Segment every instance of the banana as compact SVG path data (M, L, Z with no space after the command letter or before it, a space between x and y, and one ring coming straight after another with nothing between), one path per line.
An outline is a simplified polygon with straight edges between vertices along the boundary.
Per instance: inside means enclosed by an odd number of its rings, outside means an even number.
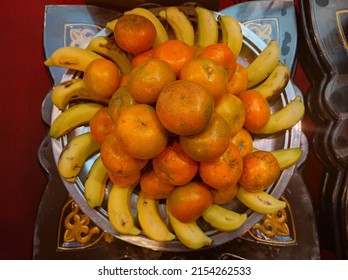
M283 170L297 163L300 159L302 155L302 152L300 148L289 148L287 149L274 150L270 152L276 157L276 158L279 164L281 170Z
M243 42L243 35L241 27L239 22L234 17L226 15L219 15L218 17L218 21L220 25L222 38L222 43L226 44L231 50L234 54L237 59L239 55L242 48Z
M107 105L110 99L102 99L95 97L93 97L86 87L83 79L71 79L61 83L54 88L52 92L52 97L51 95L52 102L58 109L63 110L67 107L67 105L73 101L78 100L86 100L95 102Z
M280 62L278 62L278 63L274 69L271 73L265 80L255 87L252 89L256 90L262 94L266 99L270 101L274 100L279 97L280 93L283 92L290 79L290 70L287 65Z
M144 193L140 190L137 202L137 206L138 218L140 225L146 236L153 240L160 242L170 241L174 239L175 235L171 232L169 230L166 224L161 217L159 211L158 207L159 201L145 197Z
M103 107L103 105L96 103L80 103L70 107L62 112L57 118L53 120L49 131L49 135L53 138L56 139L66 134L77 127L87 124L93 115Z
M92 165L88 173L84 186L84 195L88 204L91 208L100 207L102 204L104 198L105 190L108 179L108 172L103 163L99 155Z
M125 187L122 187L114 184L111 189L109 195L107 207L109 219L112 225L117 231L118 233L128 235L136 235L140 234L141 230L135 225L135 221L131 211L131 197L136 184Z
M59 174L69 182L74 183L78 175L86 160L98 151L100 147L93 139L90 132L86 132L75 137L71 139L63 149L58 159L57 167Z
M202 214L203 219L213 227L221 231L232 231L237 229L244 224L244 223L247 219L247 215L245 213L241 214L225 208L216 204L211 204L206 211Z
M193 26L191 22L188 18L185 13L175 6L171 6L159 12L159 16L163 19L165 19L171 27L174 33L176 39L179 40L183 41L187 44L191 46L194 45L195 41L195 32Z
M251 131L249 132L256 134L273 134L290 128L302 119L305 113L305 107L301 100L301 96L297 96L297 97L285 106L276 112L271 114L269 119L265 126L259 130Z
M197 17L197 44L204 47L213 44L217 43L219 38L219 32L218 23L215 17L213 12L205 8L198 6L195 9Z
M182 244L191 249L199 249L205 246L210 246L213 242L211 238L205 234L201 228L197 225L196 221L191 222L187 223L183 223L178 220L167 211L168 213L169 221L177 237Z
M119 19L115 19L107 22L105 27L113 32L115 27L118 20Z
M248 83L247 87L250 88L258 84L267 78L274 69L279 62L280 54L280 50L276 40L271 40L268 44L260 53L246 68L248 75Z
M254 192L256 193L249 192L242 188L240 188L238 193L237 194L237 198L246 206L252 210L259 213L266 214L275 212L280 210L286 207L286 203L284 201L277 199L271 195L263 191L259 192Z
M131 63L127 55L123 50L119 48L114 39L106 36L99 36L92 38L86 49L96 53L112 61L117 65L120 70L121 74L129 74L131 70Z
M168 36L167 32L164 27L160 20L150 11L144 8L140 7L137 7L133 9L125 12L124 13L125 15L130 14L135 14L143 16L149 19L154 25L156 29L157 34L155 42L153 47L156 47L169 39Z
M54 66L76 70L81 71L85 71L88 64L94 60L99 59L103 59L103 57L92 51L85 49L74 47L66 46L68 47L63 47L59 48L55 51L53 53L49 58L44 61L45 66Z

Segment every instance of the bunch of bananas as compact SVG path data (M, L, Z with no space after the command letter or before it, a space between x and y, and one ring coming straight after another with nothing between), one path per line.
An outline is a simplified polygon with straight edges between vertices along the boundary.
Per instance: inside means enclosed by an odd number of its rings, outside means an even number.
M113 185L108 196L107 209L110 222L120 234L129 235L137 235L143 232L148 238L160 242L170 241L177 238L187 247L196 249L211 245L213 241L195 222L183 223L179 221L168 212L165 218L159 211L159 201L148 198L140 191L135 195L136 184L125 187ZM243 44L243 36L241 27L238 21L230 16L216 14L200 6L194 9L197 22L196 31L189 16L178 7L173 6L162 9L157 16L149 10L142 8L135 8L124 13L141 15L152 21L157 31L155 46L169 39L170 35L164 27L163 20L168 23L176 39L180 39L191 45L197 44L205 46L218 42L222 42L230 47L237 58L240 54ZM62 150L57 165L60 175L70 183L74 183L78 177L86 161L96 154L96 158L89 171L84 183L86 200L91 208L100 207L104 199L105 191L109 183L107 170L98 154L100 147L91 137L91 133L87 131L72 138ZM82 78L75 78L64 82L54 88L52 95L52 102L62 112L52 122L49 133L52 138L57 139L67 134L80 126L88 126L90 120L95 113L103 107L108 105L109 99L99 99L93 96L87 89ZM131 56L119 48L111 36L99 36L92 39L86 49L63 47L57 50L44 62L46 66L56 66L83 72L91 61L102 58L108 59L116 63L122 73L129 74L131 70ZM268 100L276 99L284 90L290 78L290 73L288 67L279 61L280 53L276 41L271 41L250 65L246 68L248 73L248 88L255 88ZM277 112L273 113L265 127L252 133L259 134L273 134L290 128L302 119L305 107L298 96ZM241 227L247 219L247 215L238 213L213 203L202 215L202 219L212 227L220 231L233 231ZM249 193L241 188L237 196L238 200L250 209L259 213L271 213L286 207L285 202L275 198L264 191L257 193ZM302 154L299 148L277 150L272 152L277 159L282 170L296 164ZM137 215L132 214L131 203L131 196L137 196L136 207ZM106 23L106 28L113 30L117 20Z

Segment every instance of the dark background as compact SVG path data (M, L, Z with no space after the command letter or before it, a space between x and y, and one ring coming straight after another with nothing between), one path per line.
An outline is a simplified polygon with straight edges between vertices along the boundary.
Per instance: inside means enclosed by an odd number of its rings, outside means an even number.
M14 0L2 3L0 11L0 22L1 34L0 53L1 57L0 64L0 93L2 98L0 104L1 113L0 134L0 159L1 163L0 174L1 181L0 186L0 238L0 259L32 259L32 246L36 215L42 193L47 182L47 177L38 160L38 149L46 133L45 127L41 119L41 103L51 87L49 76L44 65L43 38L44 7L48 4L94 4L101 3L110 8L110 3L120 2L125 9L130 1L86 1L80 0L62 1L34 0L36 1ZM311 179L304 178L312 195L314 206L318 205L320 177L311 175L312 171L305 168L303 174ZM294 79L304 94L308 88L308 82L302 71L298 66ZM241 1L201 1L209 4L209 8L215 8L220 9ZM310 155L308 159L312 166L316 166L316 175L321 168L315 157ZM309 134L312 128L311 122L305 118L304 125L304 131ZM334 258L330 251L323 247L322 252L323 258ZM175 3L180 3L180 1L168 1L168 4ZM156 1L164 5L164 1ZM146 1L134 1L140 3Z

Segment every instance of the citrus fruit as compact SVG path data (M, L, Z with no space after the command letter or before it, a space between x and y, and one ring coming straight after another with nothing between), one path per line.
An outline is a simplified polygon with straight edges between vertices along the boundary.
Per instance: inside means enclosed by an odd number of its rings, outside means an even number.
M231 138L231 143L232 143L239 149L240 153L243 157L249 153L253 151L253 139L251 135L246 129L242 128L241 130Z
M153 199L163 199L168 198L169 194L174 190L175 186L162 181L152 169L151 169L144 171L141 176L140 181L140 187L146 197Z
M173 134L182 135L191 135L199 132L205 128L209 122L214 111L214 99L210 92L205 88L194 82L181 80L177 80L165 86L159 95L156 105L156 112L163 126Z
M151 49L156 39L157 33L156 29L154 25L150 20L143 16L139 15L131 14L123 15L118 19L116 24L114 28L114 35L116 42L120 48L132 54L136 55L148 50Z
M115 135L120 146L128 154L133 158L142 159L149 159L154 157L163 151L167 144L169 136L167 132L159 120L153 107L147 104L135 104L125 109L119 116L115 125Z
M167 207L170 213L178 220L184 223L190 222L194 221L200 217L209 206L212 202L212 194L208 186L201 182L192 181L185 185L176 187L170 194L167 200Z
M280 169L279 164L277 160L270 152L264 151L253 151L245 156L243 159L243 169L242 174L239 180L239 185L249 192L257 192L262 191L266 189L278 179L280 175Z
M137 103L129 92L126 86L121 86L123 87L118 88L116 92L111 97L109 102L108 107L109 114L113 123L116 123L116 121L119 115L127 108Z
M113 128L114 127L114 123L112 121L111 116L110 118L108 107L103 107L98 112L94 114L89 123L91 135L94 141L100 145L102 144L102 143Z

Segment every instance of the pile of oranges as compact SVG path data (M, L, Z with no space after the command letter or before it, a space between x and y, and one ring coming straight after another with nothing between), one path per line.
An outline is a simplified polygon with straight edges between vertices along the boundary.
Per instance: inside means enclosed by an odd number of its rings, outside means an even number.
M269 152L253 152L253 138L250 131L261 128L266 124L270 115L269 103L257 91L247 89L248 76L245 69L237 60L233 53L226 45L219 43L203 47L195 45L191 46L179 40L171 39L155 47L156 31L152 23L144 17L136 15L125 15L119 18L114 30L114 37L120 48L132 55L132 70L129 75L121 74L106 59L93 61L85 73L85 77L94 87L97 94L110 99L109 105L98 112L90 121L90 128L93 139L101 145L100 155L113 183L123 186L138 184L145 195L153 199L166 199L168 209L174 217L183 222L189 222L198 218L211 203L223 204L234 198L240 186L251 191L262 191L278 178L280 172L278 162Z

